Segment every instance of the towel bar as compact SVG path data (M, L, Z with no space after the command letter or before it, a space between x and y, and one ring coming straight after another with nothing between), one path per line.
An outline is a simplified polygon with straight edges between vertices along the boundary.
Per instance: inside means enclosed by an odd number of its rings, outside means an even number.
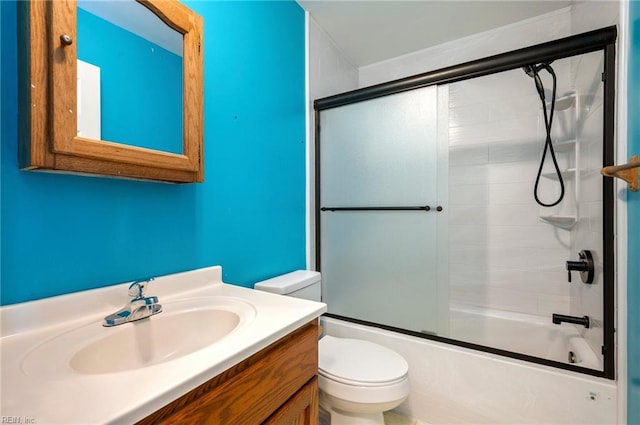
M609 166L602 168L601 173L604 176L613 177L617 177L625 181L629 184L629 190L634 191L638 191L639 189L638 179L640 163L638 155L633 155L630 159L629 163L616 166Z

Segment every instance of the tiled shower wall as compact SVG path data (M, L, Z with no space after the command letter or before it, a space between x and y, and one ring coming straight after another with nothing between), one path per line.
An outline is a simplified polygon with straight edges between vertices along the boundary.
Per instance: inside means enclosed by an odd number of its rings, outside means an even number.
M597 147L587 147L593 140L593 131L602 110L593 113L597 100L591 99L592 114L576 130L581 140L580 159L584 179L578 198L579 223L570 231L541 222L537 216L544 213L533 201L532 189L543 136L540 120L540 105L531 81L522 74L485 78L486 83L459 83L451 86L449 98L450 112L450 264L451 302L491 309L510 310L547 316L553 312L593 315L596 321L602 319L601 290L595 286L568 284L563 261L577 258L577 251L593 246L601 231L601 201L594 197L601 196L600 181L595 172L599 158L595 158ZM577 1L570 7L524 21L360 68L359 85L363 87L607 26L618 23L618 2ZM586 59L564 71L565 84L558 92L562 94L574 86L579 93L587 93L594 81L592 59ZM558 155L567 167L575 163L575 153ZM597 342L601 329L597 328L587 334L598 353ZM569 182L567 190L574 191L573 182Z
M518 70L449 85L449 181L445 188L449 193L449 243L450 303L467 307L513 311L549 317L552 312L569 313L569 289L563 264L569 257L570 232L541 222L538 217L540 212L532 193L544 136L541 124L540 105L533 81L522 72ZM542 16L454 41L383 62L360 68L360 87L367 86L567 36L571 33L571 7ZM569 67L558 71L564 80L562 84L568 88ZM561 87L559 94L567 90Z
M449 85L449 228L450 301L454 304L492 310L504 310L550 317L553 312L567 314L569 310L569 290L564 264L569 257L570 231L539 220L539 215L548 213L534 201L533 189L545 137L541 116L541 105L532 79L519 69ZM559 81L558 94L568 91L562 87L570 87L568 62L553 64ZM556 198L557 180L541 178L540 197L547 202ZM563 202L571 202L570 187ZM558 155L562 167L567 167L562 158Z

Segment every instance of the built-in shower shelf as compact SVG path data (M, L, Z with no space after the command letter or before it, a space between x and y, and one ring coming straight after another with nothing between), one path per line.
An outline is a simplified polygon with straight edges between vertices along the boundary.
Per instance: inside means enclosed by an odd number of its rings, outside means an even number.
M556 98L555 106L554 111L561 111L566 110L574 106L576 102L576 94L577 93L573 92L569 94L558 98ZM547 108L551 107L550 106L550 102L547 102Z
M561 173L564 178L569 178L574 177L576 173L576 169L574 168L573 168L565 170L561 170ZM553 171L550 172L542 173L541 176L546 178L553 179L558 179L558 177L557 172Z
M555 142L553 145L554 149L556 153L565 152L571 152L575 149L576 145L576 141L577 140L573 139L571 140L567 140Z
M555 226L567 229L571 228L575 225L577 221L577 217L574 215L548 215L542 216L542 215L538 217L542 220Z

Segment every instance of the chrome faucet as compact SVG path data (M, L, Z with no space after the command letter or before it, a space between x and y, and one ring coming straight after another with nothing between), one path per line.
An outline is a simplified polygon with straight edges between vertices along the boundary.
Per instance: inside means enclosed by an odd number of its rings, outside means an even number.
M129 302L120 310L105 317L103 322L103 326L108 327L115 326L149 317L162 312L162 307L158 302L158 296L145 296L145 290L146 284L154 279L150 278L145 280L139 280L132 283L129 287L128 292Z

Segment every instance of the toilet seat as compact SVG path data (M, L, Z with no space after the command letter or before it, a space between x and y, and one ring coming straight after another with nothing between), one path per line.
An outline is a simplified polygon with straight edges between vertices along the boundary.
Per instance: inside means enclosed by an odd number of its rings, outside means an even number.
M406 378L406 376L394 380L381 383L371 383L365 382L346 379L345 378L333 375L319 369L319 375L327 379L347 385L350 385L362 387L379 387L391 385L404 381Z
M371 342L348 338L338 338L326 335L319 342L319 374L324 377L343 384L364 387L376 387L396 384L406 379L408 372L408 365L405 359L397 353L387 348Z
M331 400L333 405L340 405L344 402L361 404L359 408L364 408L369 405L378 404L377 408L381 406L386 406L390 409L398 405L400 401L405 399L409 393L408 365L405 359L397 353L387 348L368 341L346 338L338 338L326 335L319 342L319 374L318 381L320 390Z

